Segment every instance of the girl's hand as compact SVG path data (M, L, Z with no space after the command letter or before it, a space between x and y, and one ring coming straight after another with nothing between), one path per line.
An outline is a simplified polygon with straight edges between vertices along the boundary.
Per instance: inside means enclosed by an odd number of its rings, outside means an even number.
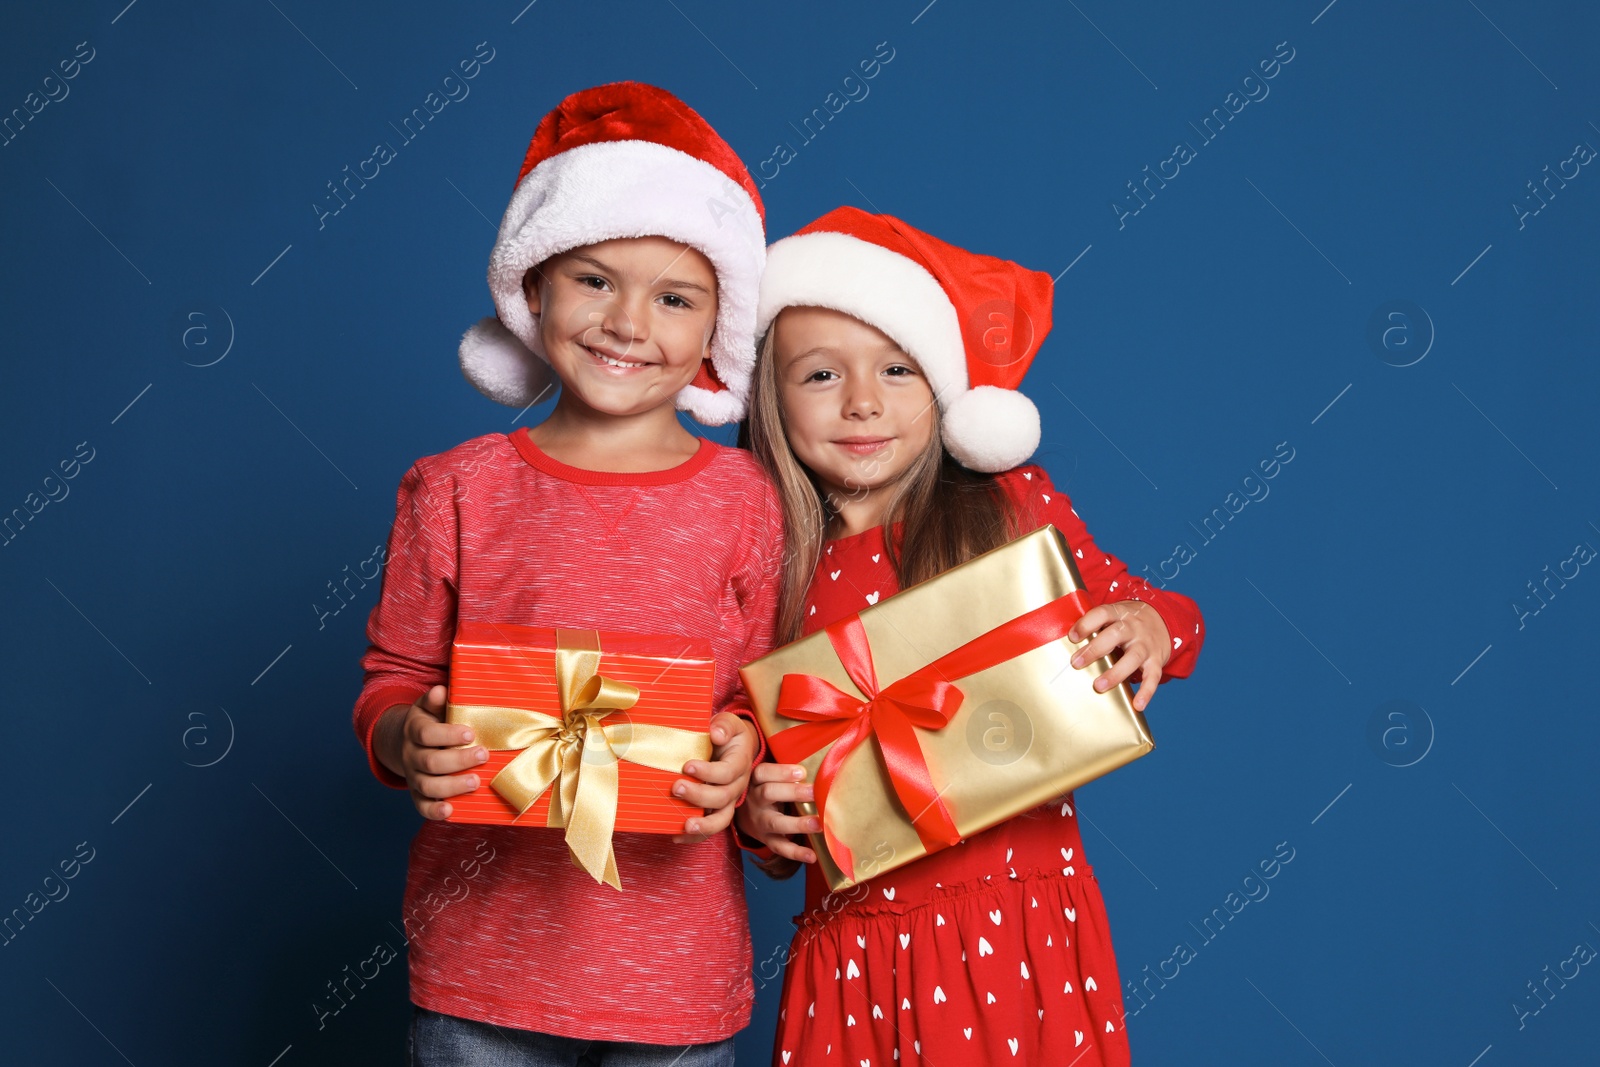
M787 805L799 802L808 802L814 799L813 787L803 782L805 770L804 766L763 762L755 768L751 787L745 803L737 812L738 827L748 836L759 841L777 856L803 863L815 863L817 858L813 850L790 839L792 835L818 832L821 828L820 819L814 816L795 816Z
M725 710L712 717L710 731L714 748L711 762L691 761L684 765L683 773L692 777L674 782L673 795L706 810L706 815L685 820L685 833L672 836L673 843L688 844L699 843L726 829L732 821L739 800L745 793L758 743L755 728L748 720Z
M1142 712L1153 698L1160 680L1162 670L1172 651L1171 638L1164 622L1156 611L1143 601L1125 600L1095 606L1077 621L1066 636L1075 643L1096 630L1096 636L1073 656L1071 663L1076 669L1121 649L1111 669L1094 681L1096 691L1103 692L1138 673L1139 683L1132 707Z
M379 758L391 770L405 779L418 812L429 820L444 820L453 810L446 798L474 791L479 786L479 775L458 773L477 767L488 759L488 750L482 746L463 748L473 740L473 732L468 726L443 723L447 691L444 685L435 685L410 706L398 705L385 711L374 734Z

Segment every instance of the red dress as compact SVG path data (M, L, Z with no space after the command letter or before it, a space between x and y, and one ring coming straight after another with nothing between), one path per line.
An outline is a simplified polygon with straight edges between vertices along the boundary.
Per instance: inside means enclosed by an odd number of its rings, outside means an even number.
M773 1063L782 1067L822 1064L873 1067L1055 1062L1080 1067L1129 1063L1119 980L1104 903L1081 841L1071 792L954 846L833 895L813 864L806 867L806 903L786 966ZM1040 467L1028 466L998 476L1029 530L1051 522L1065 535L1094 603L1131 599L1145 600L1162 616L1175 645L1161 680L1189 675L1205 633L1199 609L1189 597L1152 587L1094 544L1082 521ZM804 631L809 633L899 590L885 553L881 527L828 542L808 595Z

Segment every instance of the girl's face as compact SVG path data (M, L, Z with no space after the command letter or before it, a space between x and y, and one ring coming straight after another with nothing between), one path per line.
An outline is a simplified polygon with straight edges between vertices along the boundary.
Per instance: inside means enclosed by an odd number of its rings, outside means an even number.
M816 307L788 307L779 314L773 326L778 391L788 439L795 456L815 475L836 511L847 503L877 500L886 502L901 477L931 445L938 420L933 391L917 364L883 332L847 314Z
M713 266L700 251L659 236L610 240L579 247L553 257L528 274L524 287L530 311L538 317L541 340L568 402L576 399L592 410L615 416L635 415L673 401L678 391L693 380L709 350L717 312L717 283Z

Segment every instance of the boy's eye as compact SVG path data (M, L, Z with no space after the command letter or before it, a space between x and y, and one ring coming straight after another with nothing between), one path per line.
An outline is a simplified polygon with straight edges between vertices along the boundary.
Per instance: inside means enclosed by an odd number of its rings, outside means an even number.
M916 375L916 369L903 365L895 365L887 368L886 373L896 376Z

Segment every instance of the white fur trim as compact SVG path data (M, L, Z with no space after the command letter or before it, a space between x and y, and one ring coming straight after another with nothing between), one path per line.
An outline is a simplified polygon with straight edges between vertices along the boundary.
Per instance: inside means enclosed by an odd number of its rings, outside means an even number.
M946 401L967 391L968 382L966 358L957 311L942 287L925 268L908 258L876 244L842 233L819 231L782 239L770 247L756 315L757 336L764 335L780 311L789 306L819 306L846 313L883 331L918 362L943 407Z
M945 407L941 424L945 447L958 462L972 470L994 473L1011 469L1026 461L1038 447L1041 436L1039 413L1032 401L1019 391L992 386L978 386L957 397Z
M747 404L755 357L755 306L766 252L763 227L754 202L742 187L711 164L675 149L645 141L617 141L578 146L547 159L522 179L504 215L490 260L488 281L501 322L529 349L542 358L535 319L528 310L522 286L525 271L553 255L583 245L621 237L662 236L697 248L711 261L718 278L718 311L711 351L712 366L733 397L731 403L701 404L687 389L679 393L676 406L697 415L695 407L737 419Z
M533 353L493 315L482 319L464 334L458 349L460 365L466 378L485 395L502 404L522 408L553 395L557 381L549 365Z

